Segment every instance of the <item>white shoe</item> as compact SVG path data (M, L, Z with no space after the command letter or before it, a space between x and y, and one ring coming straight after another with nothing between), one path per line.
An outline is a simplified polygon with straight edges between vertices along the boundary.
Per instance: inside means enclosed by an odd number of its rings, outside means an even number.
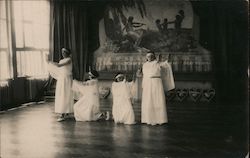
M103 119L103 113L100 113L99 115L98 113L97 120Z
M59 122L64 121L66 119L64 117L60 117L56 120Z
M107 110L106 115L106 119L104 120L109 120L110 118L110 114Z

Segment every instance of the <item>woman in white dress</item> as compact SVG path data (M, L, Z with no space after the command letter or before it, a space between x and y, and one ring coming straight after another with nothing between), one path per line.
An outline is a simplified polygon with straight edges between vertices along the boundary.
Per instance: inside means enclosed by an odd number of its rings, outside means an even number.
M124 75L122 74L118 74L115 78L115 82L112 83L112 87L113 103L112 111L113 117L115 123L134 124L135 122L135 117L134 112L132 106L131 100L133 91L133 82L128 83L126 80Z
M97 71L93 70L89 72L89 78L91 79L85 82L81 82L76 80L73 80L73 91L78 92L80 92L82 96L81 97L74 105L74 114L76 121L95 121L101 118L102 118L103 114L100 111L99 106L100 108L99 96L98 85L98 81L97 79L99 75Z
M168 122L166 104L165 94L164 91L164 86L162 85L167 85L167 91L173 89L174 87L173 77L171 68L167 62L167 61L163 62L159 62L156 58L154 53L153 52L149 52L146 56L147 62L143 64L142 72L143 74L142 89L142 93L141 122L146 124L155 125L159 124L160 125ZM166 70L170 72L167 73L162 70ZM169 82L165 84L162 83L165 82Z
M66 115L70 113L73 113L73 97L71 89L72 85L72 61L70 57L70 52L68 49L64 48L61 49L62 53L63 59L60 60L59 63L53 62L48 61L48 69L51 76L57 80L56 86L55 99L55 113L57 113L61 114L57 121L61 121L65 120Z

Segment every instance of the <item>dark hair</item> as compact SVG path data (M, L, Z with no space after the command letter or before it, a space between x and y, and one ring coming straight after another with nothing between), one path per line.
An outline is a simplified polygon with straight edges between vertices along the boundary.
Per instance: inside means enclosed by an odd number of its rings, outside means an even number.
M158 19L154 22L156 23L160 23L160 19Z
M63 47L61 50L66 53L66 54L68 57L71 53L70 49Z
M181 16L180 15L176 15L176 19L180 20L181 18Z
M132 22L134 18L133 16L129 16L128 18L129 19L127 20Z
M146 53L153 53L151 54L155 55L155 52L151 50L148 52Z
M183 10L179 10L179 12L177 12L183 16L184 15L184 11Z
M117 82L118 82L117 78L116 77L117 75L122 74L124 73L121 72L117 72L114 77L114 81Z
M154 58L155 59L156 59L155 52L151 50L148 52L147 51L147 55L149 53L153 54ZM147 58L146 61L148 61Z
M93 78L98 78L99 77L99 73L95 70L91 70L90 72L93 76Z

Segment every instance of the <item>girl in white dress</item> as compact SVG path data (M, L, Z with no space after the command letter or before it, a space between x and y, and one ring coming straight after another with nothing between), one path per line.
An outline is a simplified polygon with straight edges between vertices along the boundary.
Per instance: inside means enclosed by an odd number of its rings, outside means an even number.
M73 80L73 90L77 92L80 92L82 96L74 105L74 114L76 121L95 121L103 117L103 115L100 111L99 106L100 108L99 96L98 85L98 81L97 79L99 75L97 71L93 70L89 72L89 78L91 79L85 82L81 82L76 80Z
M134 112L132 106L131 100L132 96L131 90L133 89L133 82L129 83L126 80L124 75L122 74L118 74L115 78L116 81L112 83L113 104L112 110L113 118L115 122L115 123L134 124L135 122L135 117Z
M52 62L48 61L48 70L51 76L57 80L56 86L55 99L55 113L57 113L61 114L57 121L61 121L65 120L65 116L70 113L73 113L73 97L71 89L72 83L72 62L70 56L70 52L68 49L64 48L61 49L62 53L63 59L58 62L60 63Z
M142 123L151 124L149 125L163 124L168 122L166 106L166 102L165 98L164 87L163 85L167 85L169 87L166 87L166 91L170 90L174 88L174 84L172 72L171 68L167 61L163 62L161 62L157 61L154 53L152 52L148 52L146 58L147 58L147 62L143 64L142 73L143 73L142 90L142 102L141 121ZM167 83L162 84L164 83L163 82L169 82Z

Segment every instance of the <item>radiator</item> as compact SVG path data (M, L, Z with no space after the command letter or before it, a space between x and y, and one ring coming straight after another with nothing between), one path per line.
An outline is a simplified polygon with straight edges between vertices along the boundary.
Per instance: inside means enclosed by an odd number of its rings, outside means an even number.
M34 101L32 100L36 99L37 95L40 95L37 93L43 93L41 92L44 85L46 81L46 80L29 79L28 78L27 82L27 88L28 88L27 92L27 96L29 101Z
M4 106L11 103L11 99L12 93L11 95L12 90L11 92L11 87L6 85L7 86L1 86L0 89L0 110L3 110L7 108Z

